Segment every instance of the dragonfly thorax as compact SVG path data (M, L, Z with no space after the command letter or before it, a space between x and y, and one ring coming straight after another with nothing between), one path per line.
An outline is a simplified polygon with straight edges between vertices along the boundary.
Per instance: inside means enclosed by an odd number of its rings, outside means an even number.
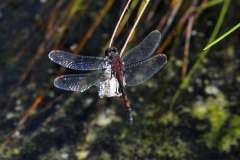
M120 80L122 80L122 79L124 68L124 63L121 57L120 56L118 51L116 47L110 47L112 48L108 48L105 52L106 55L109 60L112 71L112 72L116 74L116 76L121 76L119 77L115 77L119 80L120 77Z
M123 75L124 65L123 61L120 56L118 51L117 48L113 47L109 48L105 51L105 53L108 60L109 60L107 64L110 67L106 67L104 73L107 77L111 77L105 81L100 83L99 88L99 96L102 97L117 97L122 95L122 94L119 89L120 86L125 86L125 80ZM119 84L120 82L121 84L121 85Z

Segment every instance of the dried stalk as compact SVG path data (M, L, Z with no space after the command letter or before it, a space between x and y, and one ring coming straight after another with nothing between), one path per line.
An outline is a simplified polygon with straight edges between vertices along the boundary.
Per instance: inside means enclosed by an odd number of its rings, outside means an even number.
M126 4L122 13L117 23L117 25L116 25L110 40L109 47L109 49L112 45L113 41L118 29L123 17L124 17L124 16L126 12L129 7L130 4L132 0L128 0L127 4Z
M143 8L140 13L138 17L137 18L137 19L134 24L130 32L124 45L120 53L120 55L121 57L123 53L126 48L127 45L130 39L131 38L134 31L138 23L144 12L150 1L151 0L146 0L145 4L144 4Z

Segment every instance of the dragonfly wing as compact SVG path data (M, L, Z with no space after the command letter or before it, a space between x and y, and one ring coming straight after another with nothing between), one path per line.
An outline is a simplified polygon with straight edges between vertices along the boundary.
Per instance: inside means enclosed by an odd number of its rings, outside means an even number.
M81 56L67 52L58 50L54 50L50 52L48 56L54 62L62 66L70 69L79 70L95 70L102 69L106 68L106 62L104 58L102 57L83 56Z
M104 72L95 72L97 73L83 74L74 74L64 75L57 77L54 81L54 86L60 89L66 90L69 91L74 91L83 92L93 86L96 85L101 82L107 80L108 77L105 76Z
M129 65L125 67L125 72L124 74L127 86L135 86L140 84L144 82L149 79L162 68L167 63L167 59L166 55L162 54L159 54L146 60Z
M127 52L125 57L123 59L125 64L128 65L132 63L133 63L137 62L142 61L150 57L158 47L161 39L161 33L157 30L155 30L153 31L147 35L147 37L135 47L131 49Z

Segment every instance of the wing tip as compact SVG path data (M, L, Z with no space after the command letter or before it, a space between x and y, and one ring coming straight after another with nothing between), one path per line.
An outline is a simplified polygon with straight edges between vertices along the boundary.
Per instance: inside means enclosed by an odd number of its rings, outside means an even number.
M167 55L162 53L158 54L162 57L167 59Z
M53 50L49 52L48 57L49 59L53 61L54 55L55 54L56 54L58 50Z
M62 75L60 76L55 78L53 82L54 87L60 89L60 90L69 91L76 91L74 89L66 87L63 82L64 78L64 75Z
M156 29L151 32L161 33L158 29Z
M160 31L156 29L157 30L154 30L150 33L149 34L150 36L148 37L153 37L157 44L158 47L160 43L162 38L162 35Z
M157 35L161 37L161 32L158 30L156 29L154 30L150 33L159 34Z
M58 76L60 77L56 77L53 82L53 83L56 88L62 88L58 86L60 86L60 84L59 82L62 82L58 80L63 78L63 76Z
M158 55L162 58L164 58L162 59L166 62L163 64L167 64L168 60L167 55L166 54L162 54L162 53Z
M49 52L48 56L50 60L54 61L54 59L56 56L56 54L58 54L63 51L60 50L53 50Z

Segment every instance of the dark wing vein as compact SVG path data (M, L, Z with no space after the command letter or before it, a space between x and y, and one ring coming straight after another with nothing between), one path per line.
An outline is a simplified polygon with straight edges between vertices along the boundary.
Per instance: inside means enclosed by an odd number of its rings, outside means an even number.
M85 56L81 56L67 52L58 50L54 50L50 52L48 56L54 62L62 66L70 69L79 70L95 70L104 69L106 66L105 59L102 57Z
M74 74L64 75L57 77L54 81L54 86L60 89L66 90L69 91L74 91L83 92L91 87L95 85L96 86L101 82L106 80L107 78L104 73L104 72L100 71L102 72L96 72L88 74Z
M159 54L146 60L129 65L125 67L125 71L124 74L127 86L135 86L140 84L144 82L149 79L161 69L167 63L167 59L166 55L162 54Z
M137 62L142 61L150 57L155 51L158 47L161 39L161 34L158 30L154 30L146 36L146 38L135 47L131 49L127 52L125 57L123 57L123 58L125 65L129 65L129 64Z

